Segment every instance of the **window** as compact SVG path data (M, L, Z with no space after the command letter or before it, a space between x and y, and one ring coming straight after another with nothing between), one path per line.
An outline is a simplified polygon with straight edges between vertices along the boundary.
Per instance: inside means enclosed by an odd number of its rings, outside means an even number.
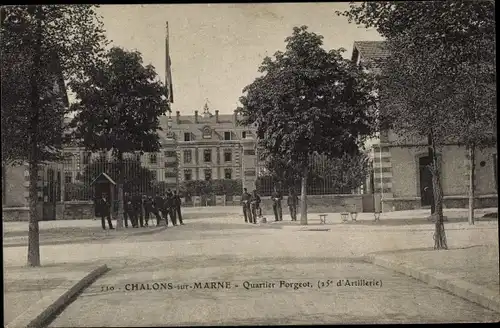
M91 153L89 152L85 152L83 155L83 163L84 165L88 165L90 162Z
M228 150L224 152L224 161L227 162L231 162L232 160L232 152L229 150Z
M242 133L242 137L243 139L246 138L246 131L243 131Z
M157 162L157 156L154 152L153 154L150 154L150 164L156 164Z
M225 179L232 179L232 169L228 168L224 170L224 175Z
M212 150L210 149L205 149L204 152L204 162L210 162L212 161L211 157L212 153Z
M177 177L177 173L172 171L166 171L164 172L164 176L167 180L167 178L175 178Z
M65 172L65 183L72 183L72 176L71 172Z
M157 172L153 170L149 171L151 172L152 180L157 180Z
M192 171L190 169L186 169L185 171L184 169L184 179L185 181L189 181L192 180Z
M224 132L224 140L231 140L231 132Z
M244 150L244 155L255 155L255 150L253 149L247 149L249 150Z
M191 133L184 133L184 141L191 141Z
M137 154L135 155L136 161L140 162L141 160L141 154Z
M174 151L165 151L164 154L165 157L176 157L176 152Z
M67 153L64 158L63 164L66 166L70 166L72 163L72 156L74 155Z
M82 174L79 172L77 172L76 179L77 181L81 181L82 179Z
M190 150L184 150L184 163L191 163L192 161L192 151Z
M207 181L211 180L212 176L212 169L205 169L204 172L205 180Z

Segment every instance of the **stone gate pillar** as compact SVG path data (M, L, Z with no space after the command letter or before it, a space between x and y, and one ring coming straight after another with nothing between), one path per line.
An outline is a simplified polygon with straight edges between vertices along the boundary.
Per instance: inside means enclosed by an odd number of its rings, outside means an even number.
M257 171L256 173L257 162L256 145L256 141L248 132L246 138L241 141L242 146L243 150L242 161L242 182L243 188L247 188L248 192L254 191L256 187Z

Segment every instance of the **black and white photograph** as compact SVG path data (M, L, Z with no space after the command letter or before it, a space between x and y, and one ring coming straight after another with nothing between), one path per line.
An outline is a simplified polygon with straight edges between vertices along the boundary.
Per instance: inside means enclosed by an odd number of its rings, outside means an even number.
M366 324L494 323L500 321L495 1L405 1L225 3L63 4L4 5L0 6L2 207L4 328L348 325Z

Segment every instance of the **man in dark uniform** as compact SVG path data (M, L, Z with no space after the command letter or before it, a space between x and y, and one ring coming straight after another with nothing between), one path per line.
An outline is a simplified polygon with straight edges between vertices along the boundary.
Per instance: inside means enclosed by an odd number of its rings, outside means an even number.
M281 193L279 193L275 187L273 192L271 196L273 203L273 210L276 222L278 221L282 221L282 207L281 203L282 197Z
M254 190L250 200L251 206L251 215L250 222L256 224L257 222L257 216L260 216L261 214L260 204L261 200L259 195L258 195L256 190Z
M147 220L149 219L149 213L153 214L156 218L157 220L157 224L158 226L161 219L157 205L155 201L152 196L149 196L148 198L148 202L149 210L146 215L147 215L146 221Z
M143 202L145 219L145 226L148 226L149 219L150 217L150 213L152 212L153 208L153 203L152 198L146 195L143 195L142 198L143 198Z
M132 200L128 192L125 192L124 194L123 201L124 211L123 215L124 221L124 225L127 229L128 227L128 220L129 218L133 227L134 225L132 214Z
M105 219L106 218L108 223L109 229L114 229L111 220L110 212L111 208L111 204L107 197L107 193L103 193L101 198L100 199L96 201L96 211L99 215L101 218L101 222L103 230L106 230Z
M136 219L136 225L139 219L140 227L144 227L144 219L142 210L143 204L142 197L137 193L133 195L132 200L132 204L134 215Z
M173 197L174 207L174 215L178 218L180 225L184 225L183 221L182 220L181 207L182 203L180 195L176 192L178 191L174 191Z
M291 214L291 219L292 221L296 221L297 219L297 209L298 201L299 203L298 197L295 193L293 189L290 189L289 196L287 200L287 204L289 208L290 216Z
M175 205L174 196L171 190L172 189L168 189L166 195L166 208L167 212L170 217L171 222L173 226L176 226L177 224L175 209ZM169 218L165 217L166 220L169 220L167 219Z
M246 188L244 188L243 191L243 193L241 197L241 203L243 211L245 222L251 221L251 217L250 204L251 195L248 193Z
M156 216L157 220L157 226L159 226L162 218L161 214L163 214L165 203L164 199L160 196L159 192L158 194L157 192L153 202L153 209L152 213ZM166 225L168 225L168 222L166 217L165 216Z

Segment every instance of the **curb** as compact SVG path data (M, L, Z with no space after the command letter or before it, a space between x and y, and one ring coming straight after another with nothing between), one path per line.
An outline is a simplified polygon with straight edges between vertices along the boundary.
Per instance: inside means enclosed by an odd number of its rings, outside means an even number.
M73 299L82 291L91 284L98 278L110 270L109 269L106 264L98 267L89 273L65 292L54 301L50 300L53 299L52 295L47 296L32 306L26 311L10 322L4 327L9 328L21 327L34 328L39 328L44 327L48 324L50 319L72 302ZM39 308L43 305L44 308L41 312Z
M400 264L395 261L379 256L371 255L365 256L365 261L409 276L424 282L432 286L440 288L466 300L480 305L495 312L500 313L500 294L488 289L442 273L430 270L424 267L414 267L408 264Z

